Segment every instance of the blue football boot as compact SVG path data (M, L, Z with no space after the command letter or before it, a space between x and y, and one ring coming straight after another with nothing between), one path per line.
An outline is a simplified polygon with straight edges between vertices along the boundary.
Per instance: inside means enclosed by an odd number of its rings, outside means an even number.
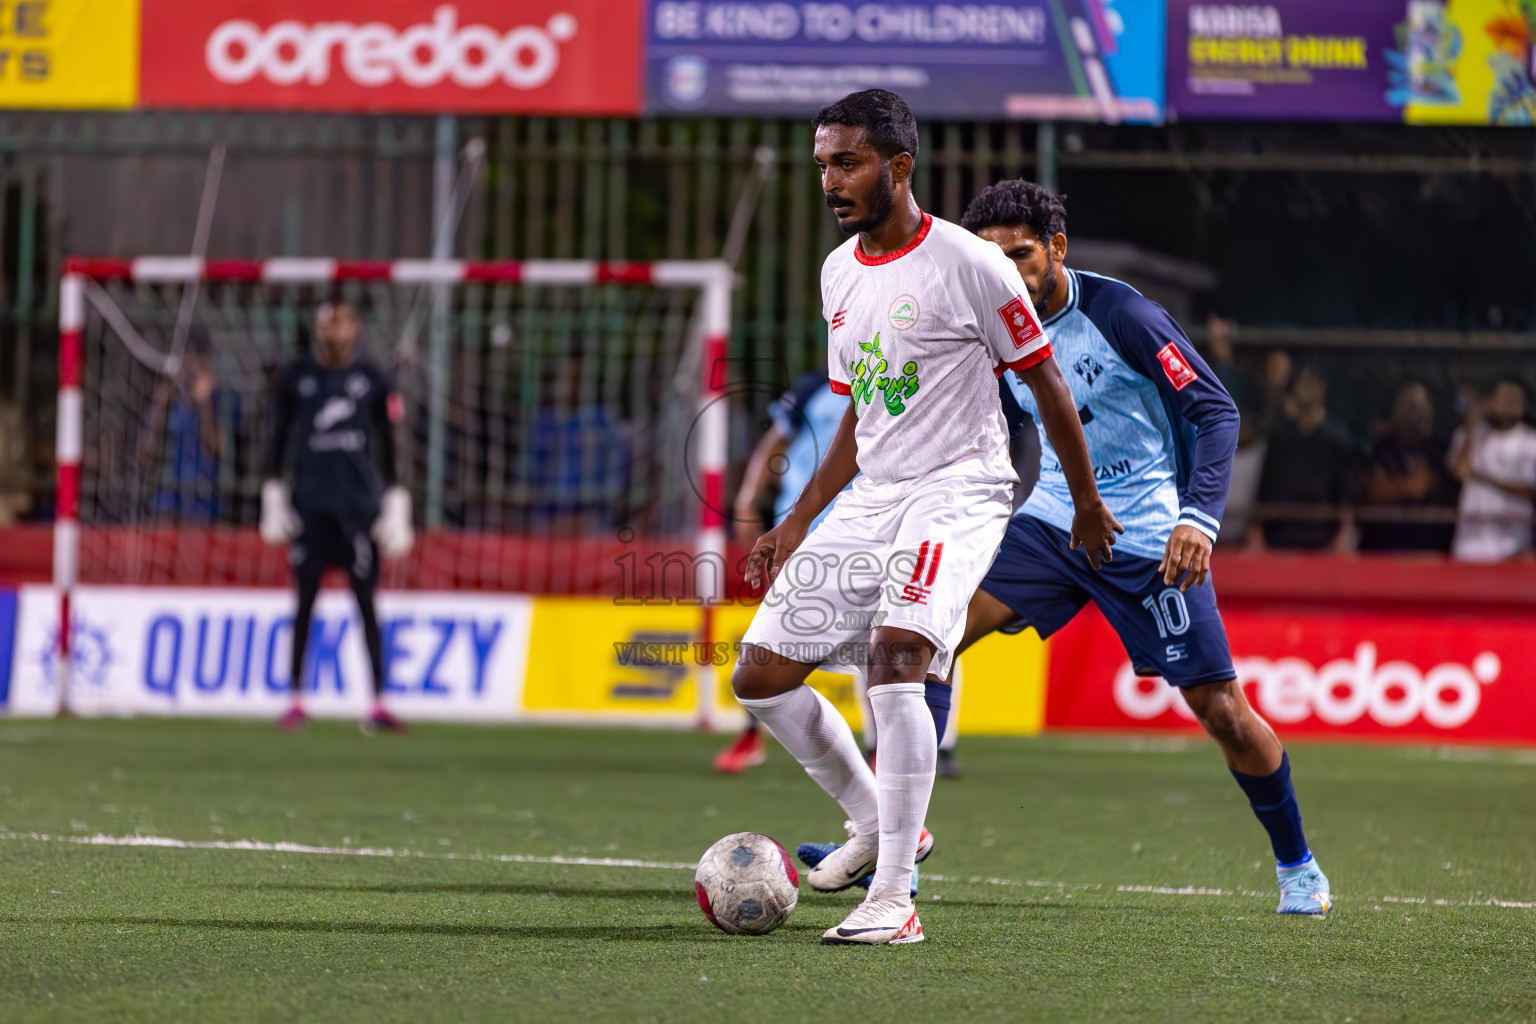
M797 856L808 868L815 868L833 851L840 848L843 844L831 843L801 843L797 849ZM924 827L921 834L911 882L911 897L916 898L919 886L917 865L932 852L934 841L932 834ZM867 890L873 882L874 874L871 872L851 884Z
M1305 863L1292 868L1276 868L1281 897L1277 910L1278 914L1292 914L1324 916L1331 910L1332 904L1328 880L1310 854Z

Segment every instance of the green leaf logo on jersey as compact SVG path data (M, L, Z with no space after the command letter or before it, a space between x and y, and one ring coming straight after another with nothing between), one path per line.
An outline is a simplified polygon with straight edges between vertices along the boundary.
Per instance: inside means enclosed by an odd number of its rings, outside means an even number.
M880 337L877 333L871 343L858 343L865 356L850 362L851 392L856 403L872 404L878 392L888 413L897 416L906 410L905 400L915 395L919 391L918 366L915 361L907 361L902 367L902 376L894 377L887 375L888 361L880 346Z

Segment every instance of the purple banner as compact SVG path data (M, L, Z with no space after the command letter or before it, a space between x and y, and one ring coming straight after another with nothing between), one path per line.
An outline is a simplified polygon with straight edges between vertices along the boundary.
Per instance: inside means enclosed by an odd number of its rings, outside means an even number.
M1195 0L1168 0L1167 103L1169 119L1402 121L1403 110L1389 100L1389 56L1396 47L1396 27L1407 20L1408 0L1273 0L1264 4L1212 3Z

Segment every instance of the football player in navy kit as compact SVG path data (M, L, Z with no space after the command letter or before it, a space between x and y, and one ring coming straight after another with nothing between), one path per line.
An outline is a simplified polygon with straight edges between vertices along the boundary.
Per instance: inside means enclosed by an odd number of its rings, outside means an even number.
M361 325L357 311L346 301L322 303L315 315L316 350L290 363L281 373L274 392L274 430L267 453L262 494L261 536L270 545L290 544L297 595L291 662L292 707L277 725L288 732L302 729L307 718L302 699L303 667L314 604L326 567L343 568L358 604L372 672L374 702L362 725L364 731L403 731L405 725L383 707L381 698L384 681L382 645L375 603L380 556L392 558L407 554L413 541L410 494L397 482L394 426L401 418L402 402L379 367L355 354ZM286 465L292 466L292 492L282 478Z

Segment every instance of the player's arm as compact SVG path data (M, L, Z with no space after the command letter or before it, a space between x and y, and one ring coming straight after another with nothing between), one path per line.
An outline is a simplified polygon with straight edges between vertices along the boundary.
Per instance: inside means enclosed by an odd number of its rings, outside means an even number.
M758 539L747 559L745 579L756 587L766 585L804 540L811 524L849 484L858 473L856 431L858 421L854 402L850 400L823 459L783 521ZM834 381L834 390L841 390Z
M378 373L376 397L372 410L372 427L380 447L380 475L385 488L381 502L381 509L371 531L385 558L396 558L408 553L414 542L410 493L399 482L395 428L403 419L403 400L382 375Z
M1518 484L1493 478L1479 472L1474 471L1471 476L1472 480L1486 484L1502 491L1511 496L1527 500L1536 499L1536 487Z
M1070 389L1052 355L1051 347L1015 264L996 246L989 245L954 279L961 295L975 313L981 336L998 376L1011 369L1033 392L1046 436L1059 456L1074 504L1074 517L1070 543L1071 549L1084 548L1091 566L1097 571L1103 561L1111 561L1115 534L1125 532L1100 498L1081 425Z
M381 392L380 398L373 403L371 414L373 432L380 446L380 460L379 467L382 481L387 489L396 486L399 478L397 461L398 455L395 428L403 417L403 400L381 373L377 382Z
M763 530L764 524L760 510L761 504L772 484L774 475L769 471L776 457L785 456L791 443L806 426L805 410L827 384L829 374L812 372L803 375L792 389L768 406L769 429L756 445L747 465L733 510L738 543L750 549Z
M273 388L272 400L273 422L263 461L263 471L264 479L280 478L283 472L288 443L292 433L296 411L294 374L291 368L286 368L279 376Z
M1474 481L1488 485L1514 497L1528 500L1536 499L1536 487L1495 478L1476 469L1474 463L1482 411L1480 405L1474 400L1470 405L1464 425L1453 436L1451 457L1448 461L1449 469L1457 479L1463 482Z
M1106 335L1128 363L1154 382L1179 416L1197 430L1185 476L1181 481L1179 519L1167 542L1161 567L1166 585L1179 584L1181 591L1202 584L1209 575L1211 550L1219 532L1229 487L1232 462L1236 451L1240 420L1236 405L1174 319L1158 304L1139 296L1119 308L1110 319Z
M1047 438L1058 457L1073 500L1074 514L1070 543L1071 549L1084 548L1091 566L1096 570L1105 562L1112 561L1116 534L1123 534L1124 530L1104 503L1097 489L1092 464L1075 401L1054 357L1047 357L1015 373L1033 394Z
M292 505L288 489L281 479L289 440L293 432L297 403L295 399L296 374L292 366L279 375L272 397L273 425L263 463L264 479L261 494L260 534L266 543L274 545L284 544L298 536L302 528Z
M788 449L790 438L774 423L756 445L750 457L734 504L733 515L738 542L745 546L751 545L760 533L763 523L759 508L772 479L769 468L775 456L782 456Z

